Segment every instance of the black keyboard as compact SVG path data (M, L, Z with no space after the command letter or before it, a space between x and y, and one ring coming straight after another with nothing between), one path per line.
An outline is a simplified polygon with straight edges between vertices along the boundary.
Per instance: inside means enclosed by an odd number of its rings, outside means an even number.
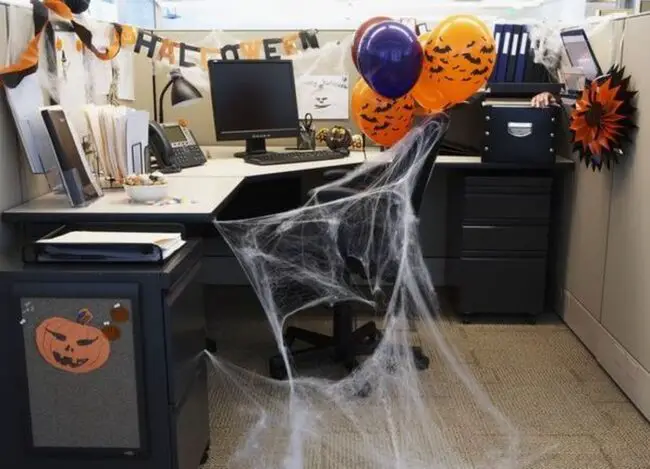
M272 152L260 154L248 155L244 156L244 161L250 164L259 165L272 165L310 162L340 159L348 156L349 152L345 151L321 150L313 151L278 152L276 153Z

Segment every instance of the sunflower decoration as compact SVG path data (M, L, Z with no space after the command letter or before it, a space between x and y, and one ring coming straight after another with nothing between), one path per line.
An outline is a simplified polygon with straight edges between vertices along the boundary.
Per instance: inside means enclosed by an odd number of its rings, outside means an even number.
M570 128L573 135L574 151L578 151L580 160L584 160L587 167L591 165L594 171L602 169L603 163L610 169L612 160L616 164L623 153L622 145L630 140L630 132L637 127L632 120L637 108L631 103L637 91L629 91L630 76L624 78L624 68L614 65L607 74L592 81L588 81L580 97L576 102L571 118Z

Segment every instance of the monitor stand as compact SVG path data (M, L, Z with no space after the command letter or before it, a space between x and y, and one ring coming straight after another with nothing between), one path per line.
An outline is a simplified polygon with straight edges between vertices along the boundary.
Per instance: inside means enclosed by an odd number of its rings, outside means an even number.
M246 139L245 148L246 148L244 152L238 152L233 155L239 158L243 158L250 155L262 154L273 153L267 151L266 146L266 142L264 138L252 138Z

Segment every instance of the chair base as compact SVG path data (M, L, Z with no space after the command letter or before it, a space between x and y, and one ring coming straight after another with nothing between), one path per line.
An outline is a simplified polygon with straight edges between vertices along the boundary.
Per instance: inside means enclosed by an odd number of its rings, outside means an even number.
M298 368L301 362L316 362L329 360L337 364L342 364L349 374L358 367L357 357L372 355L381 341L383 336L374 322L368 322L361 327L351 332L349 336L344 338L327 335L295 327L288 327L285 333L285 344L288 349L288 353L293 369ZM272 357L269 361L270 376L274 379L283 380L287 378L287 372L281 353ZM429 359L424 355L419 347L412 347L411 349L417 370L423 370L429 367ZM290 350L296 339L313 346L306 349L295 351ZM362 394L367 394L370 390L365 388Z

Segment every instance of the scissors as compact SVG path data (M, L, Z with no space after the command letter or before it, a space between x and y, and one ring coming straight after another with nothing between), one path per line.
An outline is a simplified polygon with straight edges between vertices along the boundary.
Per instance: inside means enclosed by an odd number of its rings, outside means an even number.
M304 117L302 125L305 132L311 132L312 127L313 123L313 117L311 113L306 113Z

